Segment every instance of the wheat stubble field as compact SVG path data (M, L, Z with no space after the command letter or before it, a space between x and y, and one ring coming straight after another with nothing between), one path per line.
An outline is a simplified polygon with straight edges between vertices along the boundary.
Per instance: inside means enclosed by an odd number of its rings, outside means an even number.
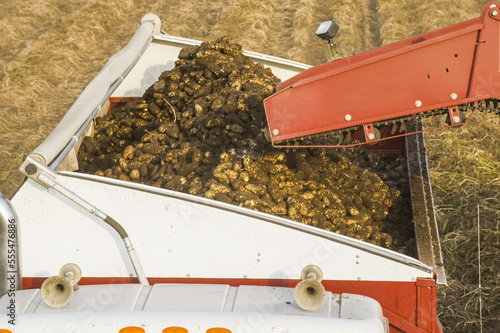
M213 40L227 34L246 49L315 65L331 60L325 43L313 34L321 21L333 18L341 27L336 40L342 55L356 53L479 16L482 7L488 1L470 0L402 0L266 0L204 0L139 1L127 0L78 0L74 1L52 0L1 0L0 6L0 191L10 198L23 179L17 171L25 153L31 152L53 128L85 86L98 72L108 59L128 42L142 16L149 12L157 14L162 19L162 29L169 34L202 40ZM426 137L436 213L439 221L449 285L439 288L438 314L446 332L479 332L477 225L478 205L481 219L481 246L484 332L495 332L500 326L500 162L500 120L497 116L478 114L469 125L460 128L429 133Z

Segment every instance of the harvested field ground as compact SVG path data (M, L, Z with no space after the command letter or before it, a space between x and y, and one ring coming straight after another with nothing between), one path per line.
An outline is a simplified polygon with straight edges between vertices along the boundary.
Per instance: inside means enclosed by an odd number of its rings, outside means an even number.
M157 14L162 20L162 28L169 34L202 40L213 40L226 34L247 49L314 65L331 60L325 43L313 34L321 21L333 18L341 27L336 40L340 53L349 55L479 16L482 5L490 1L468 0L408 0L404 1L388 0L281 0L226 0L202 1L198 0L144 1L122 0L79 0L73 1L51 0L12 0L0 2L0 131L0 191L10 198L23 179L17 171L24 154L32 151L52 129L84 88L98 72L107 60L128 42L142 16L149 12ZM440 288L439 316L447 332L479 332L477 225L479 207L481 226L481 246L484 332L496 332L500 326L500 146L499 117L478 113L469 125L456 129L433 132L426 136L435 206L441 233L449 285Z

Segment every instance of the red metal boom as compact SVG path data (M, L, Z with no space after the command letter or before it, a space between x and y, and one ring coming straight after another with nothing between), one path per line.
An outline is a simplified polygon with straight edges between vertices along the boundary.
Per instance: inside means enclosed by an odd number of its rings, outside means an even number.
M277 92L264 101L269 128L273 142L277 142L324 132L359 126L368 129L372 123L398 118L442 108L448 108L485 99L500 98L500 10L497 3L484 5L481 17L338 60L311 68L284 82L277 87Z

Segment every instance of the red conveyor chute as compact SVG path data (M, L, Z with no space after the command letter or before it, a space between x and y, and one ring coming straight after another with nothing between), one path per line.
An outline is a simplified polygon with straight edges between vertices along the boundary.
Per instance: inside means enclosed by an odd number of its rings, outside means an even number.
M264 101L269 128L273 142L277 142L324 132L344 129L454 106L492 98L500 98L500 65L499 52L500 26L498 5L491 3L483 7L483 12L481 17L338 60L311 68L284 82L277 87L277 92Z

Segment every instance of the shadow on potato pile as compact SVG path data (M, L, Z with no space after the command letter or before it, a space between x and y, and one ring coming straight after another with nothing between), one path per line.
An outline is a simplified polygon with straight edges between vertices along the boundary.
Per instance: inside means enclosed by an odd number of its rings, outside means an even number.
M335 232L415 256L406 165L403 160L389 160L361 148L337 150L311 149L275 150L264 136L265 116L262 100L273 92L279 80L271 71L245 57L240 46L226 36L215 41L182 49L174 69L162 73L157 82L147 89L142 99L127 104L102 118L97 118L94 138L86 136L78 155L81 172L141 183L209 198L264 212Z

